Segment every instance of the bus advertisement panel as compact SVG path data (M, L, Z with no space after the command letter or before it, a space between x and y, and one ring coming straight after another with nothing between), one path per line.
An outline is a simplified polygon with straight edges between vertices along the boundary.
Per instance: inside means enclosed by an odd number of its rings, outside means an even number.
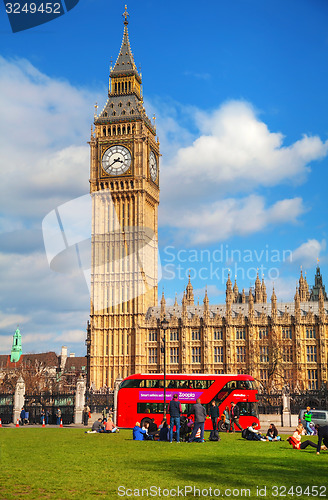
M259 424L257 405L257 387L253 378L248 375L218 374L167 374L166 379L166 392L165 396L166 406L176 393L182 407L183 416L188 416L192 410L192 406L199 397L206 410L208 416L211 402L215 401L219 409L220 418L226 407L230 408L233 401L240 409L240 425L244 428L249 426L255 421ZM117 403L117 426L133 428L137 420L142 423L153 418L157 426L162 422L164 411L164 374L137 374L128 377L122 381L118 394ZM205 425L205 429L211 430L211 419L207 418ZM222 418L219 423L221 431L225 428ZM169 424L169 415L166 416Z

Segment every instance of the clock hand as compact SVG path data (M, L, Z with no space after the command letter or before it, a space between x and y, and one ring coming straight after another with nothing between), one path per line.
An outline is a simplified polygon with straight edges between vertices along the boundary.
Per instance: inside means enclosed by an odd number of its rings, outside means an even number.
M117 163L115 162L119 162L123 163L123 161L118 158L116 160L115 158L112 164Z

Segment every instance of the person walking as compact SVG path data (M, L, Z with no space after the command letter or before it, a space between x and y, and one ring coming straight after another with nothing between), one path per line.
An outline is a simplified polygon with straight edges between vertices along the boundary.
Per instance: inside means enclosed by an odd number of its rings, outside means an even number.
M219 415L219 409L214 400L213 400L211 404L210 410L210 414L212 422L213 429L214 431L217 430L217 423Z
M242 432L243 428L240 426L239 422L240 412L238 406L236 405L237 404L233 402L231 403L230 420L230 429L234 434L235 430L234 423Z
M205 408L201 405L201 401L199 397L196 401L196 404L193 405L192 412L195 416L194 428L193 429L189 442L192 442L194 439L198 430L200 429L201 433L200 438L202 443L204 440L204 429L206 416L206 412Z
M104 409L103 407L102 414L102 421L103 423L107 422L109 415L109 409L107 405Z
M25 413L26 413L24 408L23 406L21 410L20 417L21 425L23 426L25 422Z
M173 430L175 424L176 430L176 440L178 444L180 441L180 418L182 413L182 409L181 404L178 400L178 394L174 394L172 399L169 403L167 411L169 413L170 417L170 433L169 440L171 444L173 440Z
M58 408L56 412L56 424L59 425L60 425L61 417L62 414L60 408Z
M309 406L307 406L306 411L304 415L304 419L306 423L306 432L308 435L312 435L313 434L312 430L310 426L312 420L312 416L311 407Z
M45 421L45 410L43 409L41 409L40 416L40 424L43 425L43 421Z
M226 430L227 434L229 432L230 428L230 413L229 408L230 407L226 406L224 411L223 413L224 419L224 423Z

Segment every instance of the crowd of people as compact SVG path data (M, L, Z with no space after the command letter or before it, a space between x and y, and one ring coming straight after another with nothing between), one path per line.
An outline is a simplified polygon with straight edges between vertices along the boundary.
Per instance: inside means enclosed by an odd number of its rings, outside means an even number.
M213 429L210 435L210 440L220 442L219 429L234 433L236 427L242 431L242 437L250 441L274 442L283 441L275 425L271 423L265 435L258 428L258 423L254 422L244 430L239 422L239 406L232 402L230 407L226 406L222 415L219 414L219 408L215 401L211 403L208 415L199 397L186 417L182 413L182 407L177 394L174 394L172 399L167 406L166 412L170 417L170 425L165 416L160 425L156 425L154 418L144 419L143 424L137 421L133 429L133 440L140 441L151 440L166 441L172 444L174 439L178 443L182 440L188 442L204 442L205 420L210 417ZM302 450L308 447L316 448L318 454L323 450L328 450L328 426L312 425L311 418L311 410L309 406L305 415L306 428L299 424L294 433L287 440L294 448ZM105 407L102 412L102 417L98 418L93 424L91 431L85 431L89 433L115 433L120 431L113 421L113 413L112 408ZM316 443L310 440L302 441L302 434L318 435L318 442ZM86 406L84 410L85 420L86 426L90 416L90 409Z
M58 407L55 411L53 416L49 409L41 408L40 412L39 417L35 417L39 420L40 425L46 425L53 424L60 425L62 421L62 413L60 408ZM30 415L28 411L23 407L21 409L19 423L22 426L26 425L30 423ZM54 421L54 417L55 417L55 422Z
M91 431L86 431L86 433L117 433L119 432L119 428L114 424L112 417L109 413L103 411L103 417L100 417L93 423ZM105 410L109 410L107 406Z
M207 416L206 410L198 398L190 413L186 417L182 415L182 411L181 404L178 399L178 395L174 394L172 399L167 406L167 414L170 415L170 426L164 417L159 427L156 426L154 419L141 425L140 422L136 422L133 432L133 440L152 440L167 441L172 443L175 435L176 442L179 443L181 438L185 441L190 442L204 442L204 433L205 423ZM224 428L226 432L235 432L235 426L242 431L242 437L251 441L274 442L283 441L275 425L271 423L268 428L266 434L262 434L258 428L258 423L254 422L248 427L243 429L239 422L240 415L238 406L232 401L231 407L226 406L224 411L220 418L219 412L219 408L213 400L209 411L209 416L211 419L213 431L219 434L219 422L222 421L221 429ZM317 453L328 448L328 426L307 426L307 432L300 424L292 436L287 440L297 449L304 449L310 446L317 449ZM302 435L308 432L312 434L318 434L318 443L308 440L301 442ZM219 441L220 438L216 439L209 439ZM310 413L310 407L306 410Z

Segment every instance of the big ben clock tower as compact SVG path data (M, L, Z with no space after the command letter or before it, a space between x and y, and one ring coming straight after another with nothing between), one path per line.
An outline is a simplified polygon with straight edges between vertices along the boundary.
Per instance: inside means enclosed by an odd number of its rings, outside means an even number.
M154 126L145 113L142 96L141 76L137 70L131 50L128 34L128 14L125 6L123 42L116 62L111 70L107 104L99 115L95 114L94 127L91 135L90 186L92 201L92 248L90 325L88 332L90 382L97 388L107 385L112 388L116 378L140 371L145 364L145 342L146 331L144 327L145 315L149 307L157 305L157 268L159 177L159 144Z

